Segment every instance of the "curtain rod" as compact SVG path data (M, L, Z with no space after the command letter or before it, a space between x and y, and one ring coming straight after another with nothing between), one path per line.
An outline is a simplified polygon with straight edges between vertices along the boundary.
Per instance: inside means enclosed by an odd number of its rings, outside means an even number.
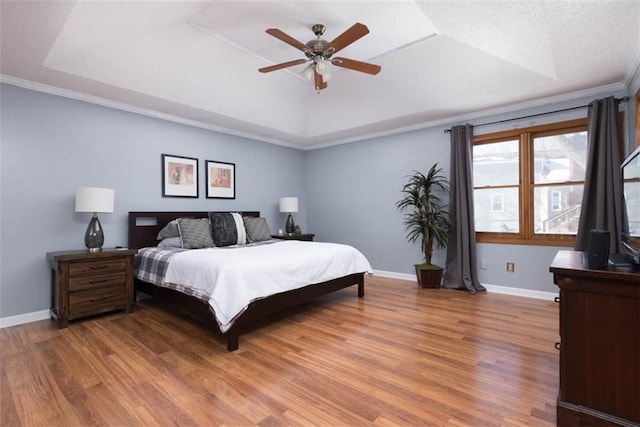
M580 109L585 108L589 106L589 104L573 107L557 110L540 113L530 115L526 116L518 117L496 121L479 124L477 125L473 125L475 129L475 127L483 126L502 123L512 121L530 118L551 114L568 111ZM623 102L628 100L630 98L627 96L616 100L616 102ZM449 129L445 129L444 132L449 133L452 131Z

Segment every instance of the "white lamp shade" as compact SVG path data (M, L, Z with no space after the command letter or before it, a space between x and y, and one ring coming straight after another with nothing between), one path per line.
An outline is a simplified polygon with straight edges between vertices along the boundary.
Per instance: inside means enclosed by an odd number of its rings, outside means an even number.
M78 212L113 213L114 207L114 190L112 189L92 187L81 187L76 190L75 199L75 211Z
M310 80L313 78L314 74L314 69L312 65L309 65L305 67L301 73L302 76L308 80Z
M294 212L298 212L298 198L296 197L281 197L280 200L279 204L280 212L284 212L289 213Z
M316 64L315 69L319 74L323 75L329 71L329 69L327 63L324 59L324 58L320 57L317 61Z

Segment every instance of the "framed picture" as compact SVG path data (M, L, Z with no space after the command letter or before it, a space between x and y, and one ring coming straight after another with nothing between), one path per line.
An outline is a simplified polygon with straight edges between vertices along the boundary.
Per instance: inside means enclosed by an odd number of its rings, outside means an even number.
M207 198L235 199L235 164L231 163L206 160L207 180L206 179L207 191Z
M199 198L198 177L198 159L166 154L162 154L162 197L182 197Z

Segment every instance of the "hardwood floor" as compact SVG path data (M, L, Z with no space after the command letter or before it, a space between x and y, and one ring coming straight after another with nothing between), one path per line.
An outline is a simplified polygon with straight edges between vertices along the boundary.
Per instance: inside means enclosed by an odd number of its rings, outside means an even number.
M118 313L72 322L68 329L57 330L51 320L0 329L0 426L65 425L332 425L523 426L555 425L555 404L558 387L558 353L553 346L558 339L558 306L553 302L488 293L470 295L462 291L419 289L414 283L381 278L367 278L365 299L357 299L355 287L339 291L252 328L241 335L239 351L228 353L221 335L211 332L211 326L168 308L152 299L140 302L133 314Z

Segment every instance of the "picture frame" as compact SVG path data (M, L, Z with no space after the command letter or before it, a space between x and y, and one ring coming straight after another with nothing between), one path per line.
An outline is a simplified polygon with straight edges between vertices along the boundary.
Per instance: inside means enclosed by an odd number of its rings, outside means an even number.
M162 154L162 197L174 197L199 198L199 188L198 159L188 157L166 154Z
M221 162L221 161L206 160L206 197L216 199L236 199L235 163Z

